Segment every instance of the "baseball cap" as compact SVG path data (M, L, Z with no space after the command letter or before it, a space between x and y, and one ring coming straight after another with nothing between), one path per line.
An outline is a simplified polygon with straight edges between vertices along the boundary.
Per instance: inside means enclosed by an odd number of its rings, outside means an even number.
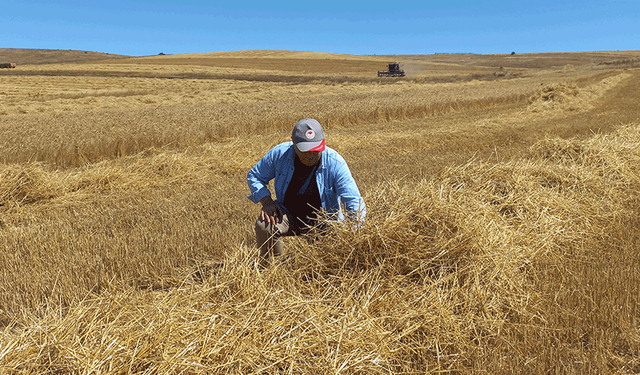
M323 130L320 124L317 120L308 118L299 121L295 125L292 134L292 140L299 150L303 152L314 151L324 151L325 147L325 138Z

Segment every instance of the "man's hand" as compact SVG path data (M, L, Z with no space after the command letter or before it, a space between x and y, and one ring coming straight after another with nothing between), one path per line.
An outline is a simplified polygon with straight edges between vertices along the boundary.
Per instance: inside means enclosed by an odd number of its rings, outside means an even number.
M283 214L281 207L274 201L272 200L270 196L268 196L259 201L261 202L262 208L260 216L261 220L274 225L278 223Z

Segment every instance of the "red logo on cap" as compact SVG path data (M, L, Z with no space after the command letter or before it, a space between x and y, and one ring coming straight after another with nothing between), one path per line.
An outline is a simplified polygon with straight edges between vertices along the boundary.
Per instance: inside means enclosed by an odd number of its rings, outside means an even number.
M315 137L315 133L314 130L310 129L308 131L307 129L306 135L305 133L306 138L310 140L314 138Z

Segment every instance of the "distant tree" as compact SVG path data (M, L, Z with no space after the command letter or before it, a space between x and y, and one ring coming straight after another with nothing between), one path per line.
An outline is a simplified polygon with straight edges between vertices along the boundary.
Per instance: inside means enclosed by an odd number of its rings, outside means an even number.
M515 52L511 52L511 55L515 55L516 53Z

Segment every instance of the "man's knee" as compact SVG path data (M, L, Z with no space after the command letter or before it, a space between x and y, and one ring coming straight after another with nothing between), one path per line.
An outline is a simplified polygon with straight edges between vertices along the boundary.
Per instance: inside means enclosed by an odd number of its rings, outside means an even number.
M269 223L258 218L255 223L255 227L256 233L263 233L269 236L289 236L295 234L292 233L287 215L283 215L281 220L278 224Z
M255 229L256 233L262 233L268 236L274 235L277 231L277 230L276 226L258 218L255 223Z

